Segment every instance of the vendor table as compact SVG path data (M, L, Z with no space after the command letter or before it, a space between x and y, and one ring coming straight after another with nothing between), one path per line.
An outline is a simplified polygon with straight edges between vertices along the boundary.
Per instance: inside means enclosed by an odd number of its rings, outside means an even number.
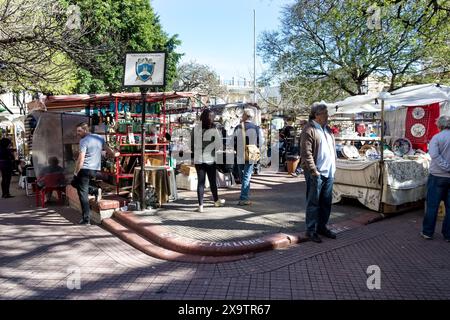
M333 190L333 203L337 203L344 197L355 198L365 206L372 210L379 211L381 203L395 206L424 199L426 194L426 184L429 171L429 161L425 158L421 158L417 160L408 160L404 159L392 160L385 160L384 165L384 176L381 180L380 171L380 162L367 160L363 161L337 160L336 168L337 166ZM381 192L381 181L383 181L383 192ZM380 202L381 193L382 197Z
M174 170L170 167L160 166L153 167L147 166L145 168L145 182L155 188L156 194L158 198L159 206L160 206L164 203L166 203L170 200L176 200L177 196L177 193ZM140 199L140 189L141 191L140 177L141 167L136 167L134 170L134 174L132 191L133 199L138 200Z

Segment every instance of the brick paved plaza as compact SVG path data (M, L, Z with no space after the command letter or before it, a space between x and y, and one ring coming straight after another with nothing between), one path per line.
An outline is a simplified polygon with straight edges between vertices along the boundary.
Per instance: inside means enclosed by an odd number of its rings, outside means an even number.
M202 264L170 262L148 256L117 238L100 226L78 226L79 213L69 208L50 205L46 208L35 208L34 197L27 197L14 187L16 198L1 200L0 212L0 299L176 299L212 300L219 299L250 300L345 299L450 299L450 243L445 242L439 232L433 241L423 240L419 235L423 210L418 210L366 225L355 225L351 228L341 230L337 240L326 240L321 244L305 242L282 249L259 252L250 259L214 264ZM264 207L264 191L268 202L280 201L280 206L289 218L287 222L278 214L262 217L253 212L253 228L258 235L272 225L274 233L284 228L295 229L293 207L298 205L298 231L302 231L301 221L304 217L302 180L294 178L280 185L285 197L255 187L254 193L260 207ZM210 227L211 237L219 239L236 236L236 225L229 235L220 220L226 216L227 209L222 214L214 213L215 223L199 225L176 223L176 219L171 220L175 231L194 237L204 236ZM340 220L352 219L367 212L361 207L346 205L333 206L333 212L350 212ZM381 270L380 289L368 289L367 280L370 275L365 271L374 264ZM250 214L234 210L233 196L231 191L227 196L229 215L236 223L245 224L235 213ZM185 210L191 212L196 200L189 200L192 194L181 194L185 202ZM176 204L171 204L168 209L157 214L161 222L174 212ZM69 289L70 285L78 271L80 275L80 289ZM271 205L263 214L275 211ZM207 209L202 220L207 221ZM261 184L265 177L256 178ZM275 181L272 176L266 181ZM290 188L287 194L283 188ZM440 222L436 228L440 232Z

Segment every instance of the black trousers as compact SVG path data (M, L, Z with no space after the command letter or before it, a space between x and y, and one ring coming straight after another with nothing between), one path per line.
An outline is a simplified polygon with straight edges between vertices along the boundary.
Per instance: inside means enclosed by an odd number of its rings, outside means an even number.
M204 190L205 188L206 176L207 174L210 186L214 201L218 201L218 195L216 177L216 164L209 164L204 163L200 164L194 164L197 172L198 182L197 191L198 201L199 205L203 205Z
M2 187L2 195L5 196L10 194L10 189L9 191L12 174L12 166L11 168L7 167L0 167L0 169L2 176L1 189Z
M90 221L90 209L88 197L89 193L89 183L91 179L95 178L97 174L96 170L81 169L77 176L78 181L77 190L81 206L82 212L82 219L85 221Z

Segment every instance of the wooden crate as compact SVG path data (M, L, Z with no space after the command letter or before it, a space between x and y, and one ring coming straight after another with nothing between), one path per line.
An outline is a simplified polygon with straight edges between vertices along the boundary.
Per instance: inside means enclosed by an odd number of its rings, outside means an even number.
M419 200L421 201L412 202L399 205L391 205L384 203L382 205L382 213L387 214L391 214L400 213L413 210L424 208L425 200Z

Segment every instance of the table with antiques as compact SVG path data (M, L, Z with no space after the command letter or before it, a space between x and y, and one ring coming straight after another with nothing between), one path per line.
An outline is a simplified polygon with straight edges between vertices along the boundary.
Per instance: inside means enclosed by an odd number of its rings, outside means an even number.
M424 156L405 156L401 158L384 159L383 177L381 177L381 162L378 160L371 160L367 158L345 159L337 159L337 167L333 191L333 203L339 202L343 197L354 198L368 208L377 211L381 211L383 204L394 206L415 202L424 199L426 195L426 184L429 171L430 160Z

